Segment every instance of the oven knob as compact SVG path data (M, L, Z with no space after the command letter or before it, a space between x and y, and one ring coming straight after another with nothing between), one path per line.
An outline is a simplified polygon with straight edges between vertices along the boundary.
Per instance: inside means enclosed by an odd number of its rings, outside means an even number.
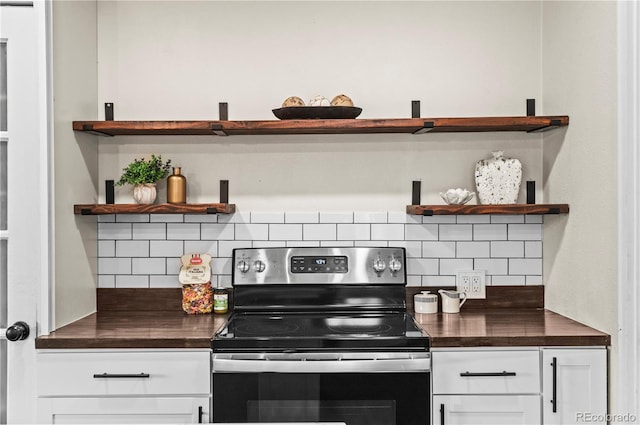
M253 270L256 272L263 272L265 269L265 263L260 260L256 260L253 264Z
M402 262L395 258L393 258L390 260L389 267L390 271L393 273L400 271L402 268Z
M384 271L386 267L386 264L383 259L379 258L377 258L373 263L373 268L375 272L380 273Z
M248 262L244 260L240 260L237 264L237 266L238 270L242 273L245 273L249 271L249 266Z

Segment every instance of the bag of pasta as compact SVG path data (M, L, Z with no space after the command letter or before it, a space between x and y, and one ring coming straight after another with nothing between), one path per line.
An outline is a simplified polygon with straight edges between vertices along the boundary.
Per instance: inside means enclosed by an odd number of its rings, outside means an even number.
M211 313L213 308L213 293L210 280L211 278L211 269L210 264L211 260L211 256L207 254L186 254L181 257L181 267L179 275L179 280L182 285L182 308L188 314L204 314Z

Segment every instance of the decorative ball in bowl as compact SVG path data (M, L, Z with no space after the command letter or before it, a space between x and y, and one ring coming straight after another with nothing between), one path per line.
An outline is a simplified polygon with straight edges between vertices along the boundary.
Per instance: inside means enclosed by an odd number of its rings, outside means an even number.
M468 202L474 197L475 193L470 191L466 189L456 188L458 189L450 189L445 192L440 192L440 195L445 202L450 205L462 205Z

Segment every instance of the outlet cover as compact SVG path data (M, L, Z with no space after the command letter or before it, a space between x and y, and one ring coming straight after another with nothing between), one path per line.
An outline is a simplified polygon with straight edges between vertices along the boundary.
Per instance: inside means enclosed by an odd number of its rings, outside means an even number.
M469 299L486 299L486 270L474 270L472 271L458 271L456 277L456 286L458 292L464 292Z

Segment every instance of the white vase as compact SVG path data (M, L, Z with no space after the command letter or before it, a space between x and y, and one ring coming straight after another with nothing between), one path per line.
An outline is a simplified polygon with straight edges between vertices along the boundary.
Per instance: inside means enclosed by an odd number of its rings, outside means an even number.
M134 186L133 191L133 198L137 204L153 204L155 201L157 195L155 182L150 184L139 184Z
M493 158L485 160L481 160L476 163L475 178L477 192L480 203L492 205L499 204L513 204L517 202L522 176L522 166L520 160L509 158L505 158L502 151L493 151Z

